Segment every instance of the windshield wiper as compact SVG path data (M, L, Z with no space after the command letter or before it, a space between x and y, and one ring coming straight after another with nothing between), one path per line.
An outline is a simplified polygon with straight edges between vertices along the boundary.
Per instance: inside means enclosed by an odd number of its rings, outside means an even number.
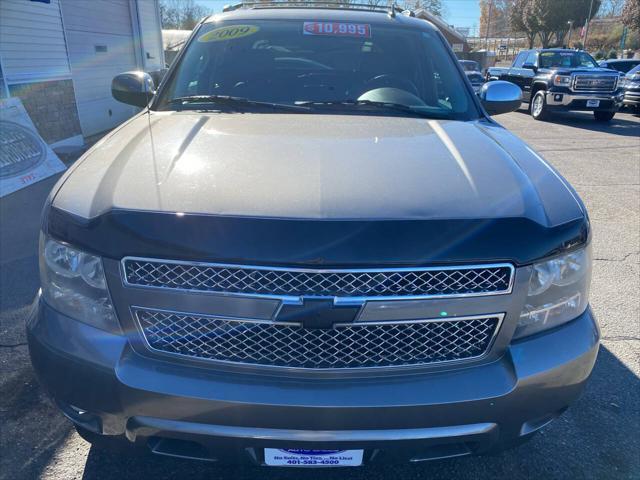
M320 106L353 107L373 107L377 109L390 110L398 112L407 113L426 118L449 119L449 113L422 110L422 108L428 108L430 107L414 106L390 102L367 100L332 100L330 101L312 101L296 102L296 105L308 107Z
M204 103L208 103L225 107L238 108L256 107L301 112L309 111L309 108L304 106L266 102L250 100L246 98L223 95L191 95L174 98L168 101L166 105L182 105Z

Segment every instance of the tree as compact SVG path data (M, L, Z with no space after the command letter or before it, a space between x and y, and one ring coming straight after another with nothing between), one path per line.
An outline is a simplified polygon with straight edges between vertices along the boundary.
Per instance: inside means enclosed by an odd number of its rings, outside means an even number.
M528 0L524 8L524 22L530 31L536 31L540 39L543 48L548 47L551 37L556 25L559 16L553 8L558 6L554 0Z
M199 20L208 15L209 11L200 5L196 4L194 0L160 0L160 11L162 24L162 28L169 29L183 29L192 30Z
M480 37L491 36L500 37L509 35L511 31L509 15L512 1L507 0L480 0Z
M640 0L626 0L622 12L622 19L624 24L631 29L638 31L640 31Z
M532 0L512 0L509 13L509 18L511 27L514 32L521 32L527 37L529 49L533 48L536 36L539 30L539 26L537 22L534 18L527 18L526 13Z
M543 47L546 48L550 46L554 37L556 44L561 45L571 24L580 25L585 23L589 14L591 0L514 0L511 18L512 27L516 30L524 32L529 40L530 48L532 47L537 33ZM591 18L596 14L601 4L601 0L593 0L593 7L591 13Z
M591 17L589 20L595 16L599 10L602 2L599 0L594 0L592 7L591 0L555 0L554 7L558 18L547 25L552 28L556 38L555 42L557 46L562 46L565 37L569 29L570 25L576 26L585 24L591 7Z

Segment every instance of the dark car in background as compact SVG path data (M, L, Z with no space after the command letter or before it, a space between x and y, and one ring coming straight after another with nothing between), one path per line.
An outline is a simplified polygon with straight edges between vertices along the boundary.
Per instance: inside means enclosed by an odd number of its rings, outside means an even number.
M623 101L624 105L634 109L636 113L640 113L640 64L627 73L624 80L624 99Z
M458 60L463 69L467 77L472 85L475 92L478 93L484 83L484 78L482 74L481 68L478 62L470 60Z
M521 103L521 89L507 82L489 82L475 95L445 38L433 25L392 7L330 6L308 2L291 9L282 4L240 5L199 22L157 91L149 74L129 71L114 78L111 93L122 102L144 107L142 112L104 137L71 167L51 192L43 214L40 253L41 288L26 328L31 358L40 381L82 436L97 445L136 446L160 455L214 461L244 461L266 466L329 467L405 461L417 462L496 451L524 442L564 412L585 387L598 353L599 329L589 306L592 237L587 211L575 191L544 159L488 115L514 111Z
M611 59L607 60L603 60L599 62L599 67L615 70L624 74L628 73L632 69L640 64L640 59Z
M619 73L599 66L590 54L584 51L553 48L551 49L537 49L521 51L514 60L511 67L507 69L489 69L490 78L513 82L522 89L524 101L528 103L532 117L537 120L547 120L555 111L592 111L597 121L609 122L622 105L623 95Z

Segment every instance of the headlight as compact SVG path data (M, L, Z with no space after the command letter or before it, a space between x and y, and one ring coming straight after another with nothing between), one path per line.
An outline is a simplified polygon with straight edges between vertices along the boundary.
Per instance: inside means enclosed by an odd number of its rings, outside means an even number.
M626 79L624 76L620 76L618 79L617 86L618 88L622 88L623 87L626 85Z
M591 275L591 260L590 247L582 249L544 262L534 264L529 286L525 307L520 316L514 338L519 338L552 328L572 320L584 312L588 304L588 299Z
M42 235L40 241L40 269L42 292L44 299L51 307L68 316L101 329L115 332L119 331L118 324L106 284L101 258L81 251L53 240Z
M571 83L571 76L556 75L553 81L555 86L565 87L569 87Z

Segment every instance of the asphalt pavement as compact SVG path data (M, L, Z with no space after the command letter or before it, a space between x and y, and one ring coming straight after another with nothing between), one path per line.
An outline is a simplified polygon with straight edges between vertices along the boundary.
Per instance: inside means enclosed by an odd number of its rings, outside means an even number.
M495 118L521 137L546 158L572 183L587 205L593 226L595 263L591 302L602 329L602 344L594 372L584 394L563 416L547 427L532 441L516 449L489 457L471 457L403 466L380 466L374 468L300 471L245 467L223 467L208 463L182 461L153 456L131 457L107 453L92 448L78 436L61 414L51 405L35 378L29 362L24 333L24 321L38 286L37 259L37 240L41 206L56 179L51 178L0 200L0 479L138 479L238 479L338 479L351 480L378 479L500 479L504 478L603 479L640 478L640 240L640 117L623 112L609 125L598 124L586 113L566 113L547 123L534 122L523 110Z

